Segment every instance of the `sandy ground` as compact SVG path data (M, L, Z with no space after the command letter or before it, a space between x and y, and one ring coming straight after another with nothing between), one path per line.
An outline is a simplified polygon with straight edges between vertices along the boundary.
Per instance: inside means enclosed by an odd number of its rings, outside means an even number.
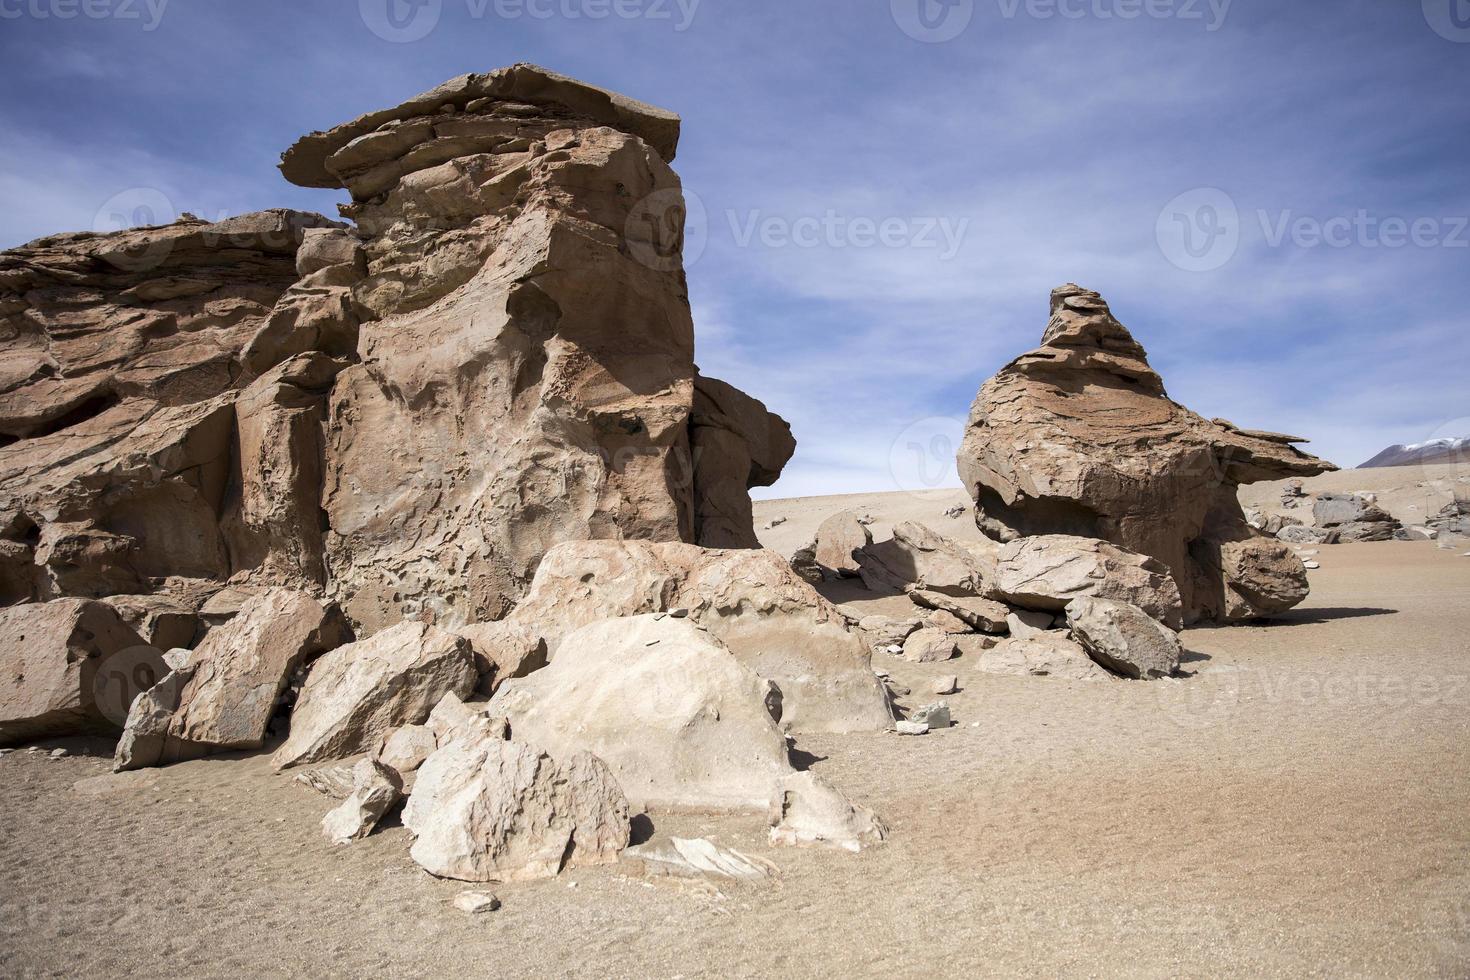
M1423 542L1324 547L1309 602L1273 625L1190 630L1185 677L1154 683L1090 683L980 675L963 659L942 666L881 662L920 704L935 675L957 673L964 689L949 699L957 727L917 739L886 735L802 738L798 747L814 769L888 820L892 841L858 855L767 847L760 817L651 814L656 835L707 836L775 862L781 874L769 883L710 885L641 878L628 863L534 884L494 886L505 907L474 919L449 906L463 885L433 880L409 860L406 832L395 823L352 847L329 848L317 831L327 800L268 771L264 757L214 759L120 777L108 775L108 744L73 740L49 744L89 753L56 760L21 750L0 760L0 975L344 976L457 974L544 977L1068 975L1072 976L1470 976L1470 559ZM955 536L974 532L968 521L941 517L957 494L867 496L880 538L894 519L919 519ZM766 543L795 549L823 515L858 498L763 502L759 512L789 516Z

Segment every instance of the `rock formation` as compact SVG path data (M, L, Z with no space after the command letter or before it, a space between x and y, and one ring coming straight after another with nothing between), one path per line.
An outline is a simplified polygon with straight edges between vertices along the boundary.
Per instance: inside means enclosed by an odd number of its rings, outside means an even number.
M1148 364L1146 353L1098 294L1069 283L1052 291L1051 314L1040 348L1015 359L983 386L973 406L958 460L960 474L976 504L976 522L986 534L1003 541L1037 534L1064 534L1103 539L1165 563L1178 584L1187 620L1239 620L1280 613L1306 596L1305 570L1291 552L1248 527L1236 495L1239 484L1318 474L1336 468L1293 447L1297 437L1242 430L1225 421L1204 419L1169 399L1160 376Z

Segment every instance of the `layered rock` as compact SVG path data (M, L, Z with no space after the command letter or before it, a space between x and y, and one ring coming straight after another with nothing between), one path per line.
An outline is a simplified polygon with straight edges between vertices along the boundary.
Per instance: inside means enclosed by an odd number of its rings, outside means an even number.
M1239 484L1318 474L1336 468L1295 448L1296 437L1240 429L1223 420L1207 420L1170 400L1146 353L1098 294L1069 283L1052 291L1050 319L1040 348L1018 357L982 387L973 407L958 461L960 474L977 506L977 523L986 534L1001 540L1040 534L1067 534L1106 540L1165 563L1179 586L1187 619L1239 620L1279 612L1305 596L1305 571L1296 559L1259 546L1262 536L1246 523L1236 494ZM1267 580L1287 583L1284 592L1262 594L1258 587Z
M359 362L342 373L333 388L324 503L330 526L326 547L331 591L363 633L423 614L449 626L502 618L524 593L546 548L560 541L603 538L755 546L746 488L773 481L795 447L783 422L729 386L696 376L693 331L681 258L683 202L678 178L669 167L678 139L678 117L534 67L520 65L488 74L463 76L406 103L304 138L283 156L282 172L297 184L347 188L354 202L343 208L363 237L365 275L350 286L359 326Z
M883 730L892 720L881 684L872 672L869 651L862 637L849 629L841 613L804 581L774 551L710 550L689 545L593 541L559 545L545 555L529 592L508 622L527 628L545 639L554 666L558 644L575 630L605 619L681 610L758 675L775 683L782 693L782 726L796 732L842 732Z
M1073 599L1084 596L1125 601L1141 608L1158 621L1176 630L1182 626L1181 599L1175 580L1164 563L1097 539L1067 535L1043 535L1011 541L1000 553L990 591L999 598L1026 609L1061 612Z

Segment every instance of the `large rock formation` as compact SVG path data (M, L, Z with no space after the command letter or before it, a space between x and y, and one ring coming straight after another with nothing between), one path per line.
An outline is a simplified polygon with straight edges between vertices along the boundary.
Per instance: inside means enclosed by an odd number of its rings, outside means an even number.
M687 290L682 265L683 193L669 163L677 146L678 117L534 67L520 65L488 74L462 76L406 103L304 138L283 156L282 173L305 186L346 187L354 199L342 212L356 221L364 242L366 274L350 286L360 317L359 362L339 376L332 396L325 499L329 588L359 629L371 632L411 615L456 625L505 616L528 586L543 552L559 541L603 538L755 546L746 489L773 480L795 448L785 424L730 386L697 377Z
M975 401L958 461L960 474L977 506L977 523L986 534L1001 540L1040 534L1066 534L1103 539L1164 562L1178 583L1187 619L1239 620L1282 612L1306 597L1305 569L1289 551L1248 526L1237 498L1239 484L1314 475L1336 468L1293 447L1297 437L1241 430L1222 420L1207 420L1170 400L1143 350L1098 294L1069 283L1052 291L1050 319L1040 348L1018 357L984 385Z

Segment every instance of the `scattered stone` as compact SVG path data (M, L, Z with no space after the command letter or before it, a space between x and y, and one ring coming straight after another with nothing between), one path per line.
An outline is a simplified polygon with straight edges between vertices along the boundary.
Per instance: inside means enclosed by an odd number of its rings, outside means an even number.
M929 727L926 723L903 720L896 722L893 727L893 730L902 736L914 736L925 735L929 733Z
M1303 562L1303 567L1309 570L1317 570L1321 568L1321 566L1319 562L1315 560L1308 560Z
M904 658L913 663L931 663L947 661L956 655L956 644L952 634L942 629L930 626L921 629L909 636L905 641L902 648Z
M925 621L927 626L940 629L952 635L961 635L973 632L971 625L953 614L945 610L935 610L929 614Z
M968 513L968 509L961 505L957 505L944 510L944 516L951 519L959 519L963 517Z
M493 894L481 891L465 891L458 894L453 902L455 908L465 913L473 915L496 911L501 907L500 900Z
M784 524L787 523L787 518L783 517L777 517L768 522L765 527L769 530Z
M1179 636L1135 606L1114 600L1081 597L1070 602L1066 609L1066 617L1073 636L1094 660L1110 670L1130 678L1149 680L1171 676L1178 667L1182 651Z
M1019 539L1005 546L998 561L994 590L1003 600L1030 610L1061 612L1072 599L1082 596L1116 599L1134 604L1171 628L1182 628L1180 595L1173 576L1162 562L1124 549L1102 540L1064 535L1043 535Z
M447 694L465 697L473 690L479 677L468 640L420 622L406 622L363 641L341 647L315 661L292 714L290 735L270 760L277 770L303 764L343 758L369 751L393 728L424 723L436 704Z
M1221 543L1253 536L1237 499L1241 484L1315 475L1336 468L1293 447L1296 437L1241 429L1222 419L1207 420L1170 400L1144 349L1113 315L1101 295L1070 283L1053 290L1041 348L1019 356L985 384L975 400L958 460L960 476L976 505L977 524L989 537L1006 541L1025 536L1071 535L1104 539L1127 552L1153 559L1177 584L1183 614L1191 621L1247 619L1272 612L1252 607L1230 577L1240 567L1217 565L1213 557ZM1154 608L1127 595L1088 593L1133 602L1155 614ZM1295 590L1270 606L1299 597ZM1267 556L1247 550L1242 559ZM1179 625L1172 615L1162 620L1172 627Z
M353 769L353 790L341 805L328 813L322 821L323 834L330 841L337 844L346 844L368 836L387 812L403 798L403 784L398 772L374 759L363 759Z
M765 808L781 779L791 771L785 738L779 728L781 693L733 656L717 639L684 620L643 616L602 621L577 631L561 641L550 667L505 687L490 704L490 712L507 717L515 739L533 744L560 759L582 751L596 756L607 765L633 805L711 809Z
M948 695L956 693L959 689L959 684L957 676L953 675L944 675L935 679L932 683L930 688L932 693L938 695Z
M818 563L843 577L856 577L859 572L859 565L854 553L872 544L872 536L866 525L862 524L854 512L844 511L828 517L817 529L815 557Z
M409 856L433 876L468 881L515 881L554 877L566 868L614 863L629 841L630 827L627 801L608 767L595 757L583 752L562 762L521 743L486 737L457 739L438 749L418 772L414 792L403 812L403 823L416 837Z
M925 724L931 730L948 729L952 724L950 712L948 706L941 702L922 706L911 713L909 721Z
M989 673L1025 676L1048 676L1066 679L1092 681L1112 679L1112 675L1091 659L1082 646L1058 631L1052 631L1034 637L1005 639L992 649L981 653L977 660L977 669Z
M67 749L63 748L56 748L49 753L49 757L53 759L58 759L66 757L69 754Z
M794 553L790 562L791 567L798 577L814 585L819 585L825 582L826 576L823 568L816 558L817 546L815 541Z
M869 808L855 805L844 795L809 772L798 772L786 777L770 810L770 843L774 846L819 846L858 852L864 847L885 842L888 828Z

